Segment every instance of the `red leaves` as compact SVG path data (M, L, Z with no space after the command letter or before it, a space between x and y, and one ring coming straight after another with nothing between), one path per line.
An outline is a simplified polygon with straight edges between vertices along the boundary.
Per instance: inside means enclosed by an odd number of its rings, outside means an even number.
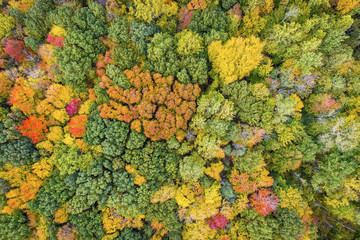
M38 118L37 119L35 115L32 115L22 122L22 125L17 126L17 130L23 134L21 135L31 138L31 139L34 144L39 142L45 139L45 135L48 131L47 126L47 121L44 120L44 116L42 116Z
M223 215L220 213L218 213L213 219L208 221L208 223L211 229L216 230L219 228L224 228L227 223L228 223L228 219Z
M65 108L68 115L71 116L75 115L78 111L80 107L81 103L81 102L79 98L76 98L72 100L66 107L67 108Z
M26 56L25 51L25 47L24 42L19 40L18 40L11 39L7 40L5 48L4 48L6 53L8 53L10 57L14 58L16 61L20 62L24 61Z
M250 199L251 205L258 213L263 215L264 216L271 212L274 212L279 202L279 198L275 195L271 193L270 189L266 189L264 190L259 190L258 193L254 193L251 197Z
M179 22L178 29L181 30L186 29L190 23L191 22L191 18L193 14L193 12L185 7L182 7L179 12L178 16Z
M48 33L47 40L48 42L58 47L63 47L63 45L64 37L56 37L49 34Z

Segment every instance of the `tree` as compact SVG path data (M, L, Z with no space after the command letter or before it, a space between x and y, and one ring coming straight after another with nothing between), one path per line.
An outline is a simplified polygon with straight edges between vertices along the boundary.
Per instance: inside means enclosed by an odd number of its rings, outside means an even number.
M0 22L3 24L0 27L0 39L2 39L7 36L9 35L11 29L13 29L15 27L14 20L13 18L9 16L2 13L0 15Z
M239 173L237 170L233 170L231 174L230 182L233 186L234 191L237 193L244 194L244 193L248 195L249 194L254 193L258 188L258 186L256 182L254 181L250 181L249 178L250 176L247 174L246 173L240 174Z
M39 160L40 156L38 152L31 143L30 139L25 138L23 139L15 140L7 142L1 143L0 146L0 163L2 164L6 163L10 163L14 166L18 166L35 163Z
M65 108L67 113L70 117L74 115L78 112L79 109L81 104L81 100L78 98L73 99L71 102L70 102L67 104Z
M197 111L191 122L190 127L197 135L195 141L195 145L200 156L206 159L217 158L223 158L225 154L223 149L220 147L227 137L227 133L230 129L230 122L233 118L234 114L233 107L233 103L224 98L222 94L216 91L212 91L202 96L198 102L198 106Z
M194 11L191 17L191 21L188 27L190 30L199 33L200 35L204 35L210 33L213 29L217 32L225 32L226 30L226 26L228 22L228 18L227 18L225 13L223 11L222 12L220 7L211 6L203 10Z
M46 100L57 108L61 109L66 107L69 104L69 109L72 104L69 103L76 97L73 89L72 88L68 86L64 86L60 84L53 84L48 87L48 88L46 92Z
M87 154L81 154L83 155L78 154L78 149L75 147L71 147L71 148L65 145L60 145L55 149L54 153L54 157L56 160L58 168L60 172L60 176L69 175L75 172L75 171L84 170L88 167L92 159L90 152L85 153Z
M136 11L135 16L139 19L149 23L163 14L167 16L168 17L173 15L177 13L178 9L177 3L176 2L161 0L135 0L134 2L136 9Z
M31 211L37 211L42 215L49 219L61 208L62 204L66 203L75 193L75 189L70 189L66 182L61 178L59 170L55 170L52 174L47 180L47 182L39 191L35 199L28 203L28 206Z
M234 108L241 121L250 125L251 126L258 126L264 128L265 132L271 132L272 127L272 118L274 117L275 99L270 95L270 91L268 89L265 85L261 83L253 84L248 83L245 81L237 81L228 85L227 85L222 88L222 93L226 96L228 96L230 101L234 102ZM250 134L245 132L242 134Z
M106 93L112 98L109 104L103 104L98 107L101 116L106 119L115 119L131 123L131 128L140 132L142 127L146 136L154 141L162 139L168 140L175 135L181 140L183 139L185 130L187 126L187 122L195 111L195 101L200 93L200 87L196 84L191 84L183 85L174 80L172 76L167 77L163 77L159 74L152 74L148 71L142 73L140 68L136 66L133 69L124 71L129 81L134 87L125 90L117 86L110 86Z
M191 156L188 156L184 158L180 161L180 164L179 169L180 175L184 181L191 182L195 182L201 177L204 175L204 170L205 160L199 156L195 151Z
M246 227L252 239L258 240L262 239L266 239L270 240L276 238L278 231L279 224L276 220L269 216L265 217L261 216L256 216L254 220L248 223Z
M165 76L176 75L180 68L180 63L177 57L175 48L176 44L175 40L170 34L166 33L156 33L149 44L147 48L148 54L148 60L146 63L146 68L150 70L164 75Z
M125 18L121 17L117 17L116 19L111 22L111 27L108 29L109 33L109 37L113 39L116 43L128 43L130 42L129 25L128 20Z
M96 209L95 206L100 206L100 208L104 208L106 204L109 206L111 205L109 201L113 187L113 179L111 169L112 171L112 167L109 161L103 158L101 159L95 159L90 162L85 170L82 166L83 171L78 172L73 174L66 178L67 184L70 188L70 190L75 190L75 193L72 197L66 204L68 212L72 214L70 217L71 222L71 216L77 216L84 214L88 217L89 210ZM87 151L87 156L81 156L84 158L92 156ZM100 213L99 218L101 219ZM117 207L115 206L110 206L112 207Z
M195 33L190 30L185 30L181 32L175 35L175 36L178 40L177 45L177 51L180 56L188 56L194 54L196 54L204 50L204 42L203 38L196 33Z
M276 213L276 217L279 223L279 235L284 239L292 239L294 240L301 236L305 229L306 228L302 225L302 221L298 214L295 210L290 210L286 208L280 208Z
M1 233L0 239L3 240L11 239L18 240L24 239L30 236L31 231L29 227L28 227L26 223L28 222L24 213L21 210L14 212L11 214L0 214L0 230L2 234Z
M84 136L86 130L85 127L87 123L87 116L85 115L78 115L71 118L70 122L68 122L69 128L69 132L73 135L71 136L79 138Z
M76 215L72 215L70 216L70 220L71 224L75 226L75 231L81 238L88 239L94 239L92 238L98 239L102 238L104 236L105 232L102 227L101 220L101 214L96 210L90 210L92 211L87 211Z
M208 83L208 63L207 59L202 57L191 56L186 58L185 59L185 60L180 63L181 65L181 69L179 73L178 71L177 77L179 82L183 84L193 83L193 84L197 83L201 85L204 85Z
M26 136L31 139L32 143L37 143L44 140L45 139L45 135L48 131L47 125L47 121L44 119L44 115L38 118L34 115L32 115L22 122L22 125L20 125L16 128L23 134L21 135Z
M360 1L358 0L340 0L337 2L337 6L336 9L340 11L341 11L342 14L345 14L356 8L359 5Z
M7 102L13 106L13 108L21 110L25 115L29 115L33 113L34 112L35 102L35 92L32 88L24 86L19 85L15 85L13 89L11 90L10 95L9 101Z
M156 142L148 142L143 149L139 149L129 150L125 150L125 153L122 157L125 162L129 163L136 168L138 173L143 176L147 179L151 179L163 183L168 183L172 182L172 180L177 178L179 169L178 168L179 160L179 156L175 155L175 151L168 149L166 143Z
M26 52L24 42L19 40L9 39L8 41L7 39L6 45L4 49L7 54L9 54L10 57L14 58L14 60L18 62L24 62L22 61L26 60Z
M50 13L55 7L52 1L48 0L42 1L44 0L36 0L34 5L27 11L26 12L24 20L24 24L26 27L29 35L39 40L43 40L48 32L50 28L49 21L47 21L48 17Z
M216 215L213 219L208 221L208 223L211 229L216 230L219 228L224 228L228 221L228 220L225 216L220 213Z
M160 32L160 29L156 26L151 24L141 23L135 21L131 21L130 24L130 29L131 41L137 45L139 52L139 54L145 54L147 53L147 49L148 43L151 41L147 38L150 38L156 33Z
M264 216L265 216L271 212L275 211L279 202L279 200L277 196L271 193L270 189L266 189L264 190L260 190L256 193L252 194L251 198L250 199L251 205L258 213L263 215Z
M137 53L136 49L132 46L129 46L125 44L119 44L113 51L112 57L113 57L114 64L118 66L121 71L132 68L133 66L137 64L138 59L137 58Z
M237 38L233 37L223 45L221 41L217 41L213 42L209 45L208 50L209 58L213 65L214 71L219 74L221 79L225 85L247 76L254 69L259 65L263 57L262 51L264 44L260 42L260 39L253 37L246 38L238 37Z
M13 87L13 82L3 73L5 72L1 72L0 75L0 100L4 100L10 97L10 93Z
M74 240L76 236L75 233L74 226L73 226L69 223L68 223L61 227L60 227L56 236L57 236L59 240Z
M106 34L107 30L105 26L104 18L101 17L97 18L91 8L81 8L74 13L70 20L73 24L65 27L67 34L64 44L64 48L56 48L55 52L56 60L60 70L63 74L60 79L66 84L74 87L81 88L86 86L84 81L92 65L96 60L99 53L103 51L103 47L98 39L101 36ZM61 12L57 13L61 15ZM103 14L99 12L100 15Z
M342 187L344 183L346 178L356 171L356 163L351 160L351 158L347 158L346 155L343 155L338 152L335 152L330 154L325 156L325 157L320 163L318 172L315 173L312 178L312 183L315 189L322 189L329 193L337 191L338 189Z

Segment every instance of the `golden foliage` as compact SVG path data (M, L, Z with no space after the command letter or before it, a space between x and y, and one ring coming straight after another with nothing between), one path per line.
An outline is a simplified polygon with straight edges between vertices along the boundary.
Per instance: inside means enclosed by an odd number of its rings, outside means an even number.
M143 221L142 221L145 217L144 215L140 215L137 217L126 218L116 214L116 209L114 209L106 208L103 213L102 219L103 225L103 227L108 234L113 233L118 230L122 230L125 228L136 228L140 229L143 225Z
M360 0L340 0L337 2L337 6L336 8L339 12L340 10L342 14L345 14L349 12L359 6Z
M219 181L220 179L220 173L223 171L224 167L224 166L221 161L217 163L211 163L211 166L205 169L204 173L211 177Z
M68 221L69 215L69 213L68 213L65 205L62 206L55 212L54 217L54 222L60 223L64 223Z
M226 85L239 79L241 79L246 76L254 69L259 65L263 57L262 52L264 45L260 40L260 39L253 36L247 38L238 37L236 38L234 37L227 41L224 45L219 41L214 41L209 45L208 50L209 58L213 65L215 72L219 74L222 81Z
M158 202L162 203L175 197L176 191L176 189L174 185L169 185L171 186L162 186L159 190L155 192L151 200L152 203L156 203Z

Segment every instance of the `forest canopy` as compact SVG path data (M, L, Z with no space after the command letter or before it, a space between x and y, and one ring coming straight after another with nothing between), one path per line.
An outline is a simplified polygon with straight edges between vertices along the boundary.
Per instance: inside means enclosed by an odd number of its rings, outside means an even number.
M232 240L345 240L360 239L360 0L9 0L0 1L0 240Z

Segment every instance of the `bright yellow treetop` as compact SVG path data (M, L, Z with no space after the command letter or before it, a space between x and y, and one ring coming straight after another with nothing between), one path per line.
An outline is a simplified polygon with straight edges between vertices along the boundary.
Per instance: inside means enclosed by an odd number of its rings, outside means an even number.
M215 41L210 44L208 49L209 58L212 63L215 72L219 74L222 81L226 85L244 77L248 75L254 69L258 67L263 57L262 52L264 45L257 37L252 36L248 38L234 37L229 40L224 44L220 41Z

